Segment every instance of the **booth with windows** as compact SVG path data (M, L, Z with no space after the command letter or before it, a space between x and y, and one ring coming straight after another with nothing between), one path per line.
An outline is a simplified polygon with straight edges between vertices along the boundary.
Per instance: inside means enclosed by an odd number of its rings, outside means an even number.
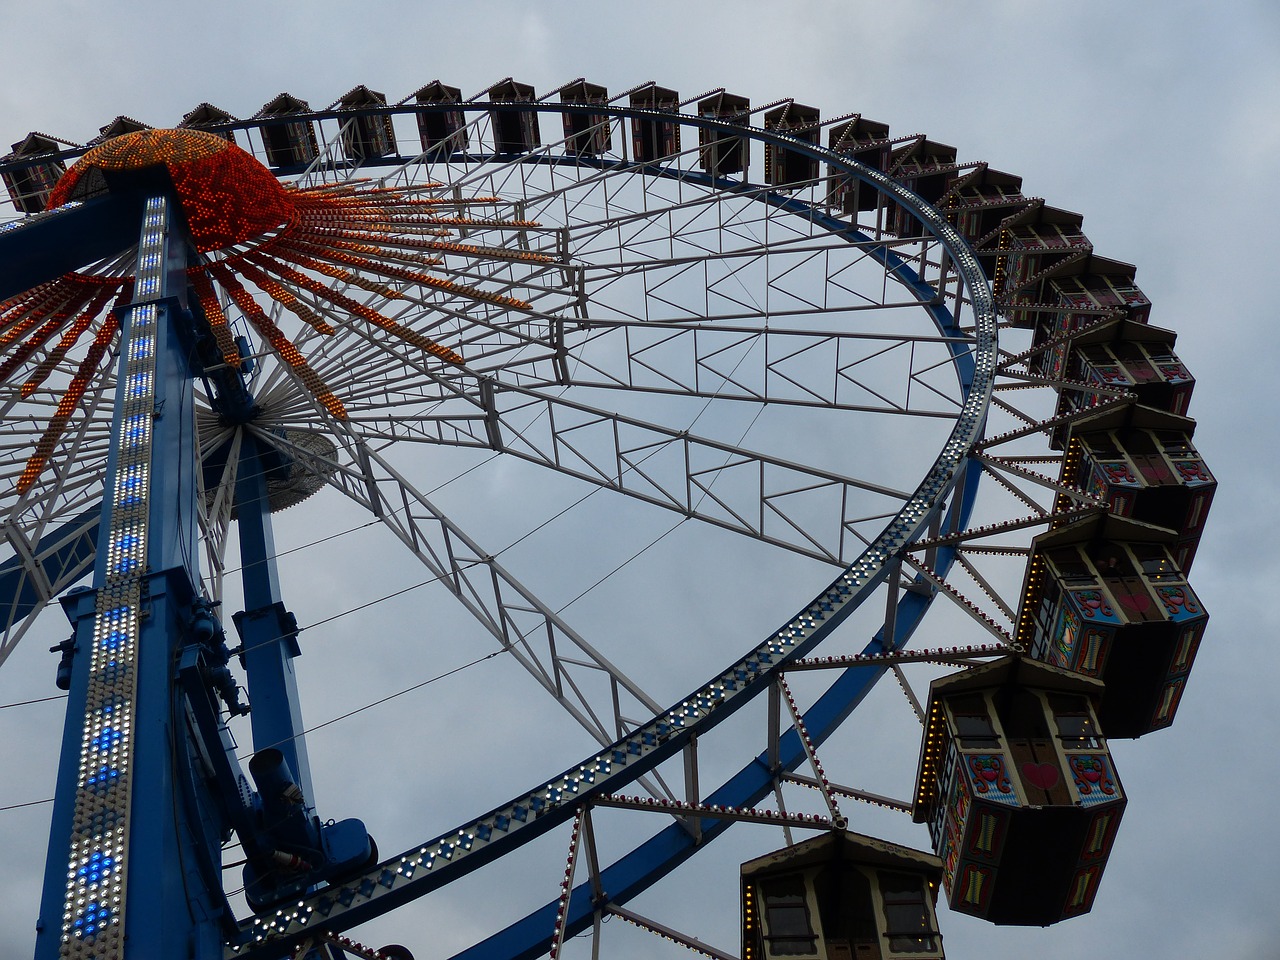
M941 865L933 855L851 832L834 831L742 864L742 960L770 960L782 957L817 958L824 960L889 960L895 956L915 960L942 960L943 952L935 911Z
M1171 531L1114 515L1085 519L1044 534L1034 539L1015 638L1038 660L1104 681L1098 715L1110 737L1134 738L1171 724L1209 616L1171 554L1177 538Z
M1089 911L1126 802L1094 707L1103 687L1099 681L1028 659L1011 656L934 681L931 688L913 811L914 820L926 823L943 868L943 884L951 908L1001 925L1047 925Z

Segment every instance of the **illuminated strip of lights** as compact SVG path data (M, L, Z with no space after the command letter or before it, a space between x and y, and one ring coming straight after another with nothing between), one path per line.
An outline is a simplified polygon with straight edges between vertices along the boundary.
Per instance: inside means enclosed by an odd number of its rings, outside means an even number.
M63 334L54 348L37 369L37 373L41 370L50 369L60 361L102 311L113 293L112 287L103 287L89 301L71 325ZM51 320L39 331L25 342L0 368L0 381L7 381L8 377L38 349L44 346L63 325L71 313L64 313ZM37 375L33 374L22 386L23 396L29 396L35 387L27 387ZM40 380L48 376L46 371Z
M84 394L93 375L115 336L119 324L116 315L112 313L103 325L67 388L16 485L18 494L24 494L32 488L42 472L66 428L71 416Z
M225 363L234 368L239 367L241 363L239 348L231 334L228 320L220 304L207 274L201 270L192 268L188 273L197 297Z
M261 271L245 262L238 262L237 268L241 274L304 322L323 335L333 335L337 330L308 306L301 301L284 286Z
M110 517L105 554L105 572L96 597L87 693L61 931L60 956L63 960L124 960L126 896L138 639L141 619L142 577L146 570L153 416L155 404L155 341L159 307L150 301L133 307L125 328L122 415L114 426L117 461L110 485ZM157 296L162 292L165 200L153 197L146 206L136 289L140 296Z
M262 309L231 272L222 265L210 265L208 269L254 327L265 337L275 353L292 369L299 380L330 414L337 419L346 421L347 415L344 405L332 392L320 376L309 366L301 353L292 342Z
M327 287L323 284L270 258L251 254L250 259L263 268L329 300L333 304L355 314L430 354L460 366L464 361L460 354L402 325L383 316L372 309Z

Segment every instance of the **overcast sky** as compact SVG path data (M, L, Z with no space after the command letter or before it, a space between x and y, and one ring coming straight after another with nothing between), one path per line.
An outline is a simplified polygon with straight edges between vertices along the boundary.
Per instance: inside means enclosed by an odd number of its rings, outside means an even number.
M1277 532L1275 288L1280 137L1280 8L1270 2L970 2L659 2L626 6L597 3L271 2L96 4L46 0L11 7L0 40L0 140L6 146L35 130L82 143L120 113L156 126L172 125L202 100L247 117L283 89L322 107L361 82L397 100L436 77L472 93L509 74L544 91L580 75L618 91L650 79L689 96L720 85L760 103L788 96L835 114L855 111L890 124L893 134L920 132L1024 178L1024 192L1085 215L1084 228L1101 255L1138 264L1137 281L1153 302L1152 323L1179 331L1178 352L1195 376L1196 443L1221 484L1192 580L1212 619L1174 728L1114 747L1130 805L1092 915L1045 930L1009 930L950 915L941 918L949 956L1001 958L1256 958L1277 953L1277 790L1275 683ZM478 812L457 798L483 795L459 768L433 769L431 800L402 785L433 766L433 734L403 717L337 727L312 753L358 767L317 773L318 790L368 777L373 809L338 808L325 816L418 817L422 832L406 827L405 847ZM30 957L49 806L0 812L0 960ZM489 765L517 765L515 754L545 756L544 777L576 758L526 733L519 693L480 699L472 686L432 701L449 737L474 736L475 751ZM470 653L437 645L431 655L333 672L320 640L300 662L309 671L307 719L323 719L470 660ZM46 798L52 790L60 703L0 710L0 806ZM368 934L370 943L401 939L425 960L483 933L487 886L407 912ZM53 694L54 658L44 650L66 634L61 621L43 624L0 671L0 704ZM323 598L347 587L322 557L301 581L315 607L286 598L305 624L322 619ZM404 629L424 612L407 605L370 616L347 639ZM531 905L554 897L558 880L511 867ZM472 669L479 689L500 690L513 671L495 661ZM733 916L692 931L736 952ZM333 560L367 550L375 570L384 541L344 538ZM710 881L736 890L736 857L730 849Z

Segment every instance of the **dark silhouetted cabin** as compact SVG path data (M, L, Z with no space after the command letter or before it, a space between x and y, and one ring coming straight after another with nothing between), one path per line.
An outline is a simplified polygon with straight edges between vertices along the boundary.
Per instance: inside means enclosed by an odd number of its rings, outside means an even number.
M919 137L891 152L890 174L909 189L930 203L935 203L943 197L949 184L956 176L959 170L954 147ZM888 229L900 236L916 235L920 229L913 214L890 198L887 202L886 220Z
M192 129L210 132L227 140L232 143L236 142L234 131L229 129L225 130L214 129L224 124L236 122L237 118L227 112L207 102L203 102L186 114L177 126L182 129Z
M992 169L985 163L979 163L972 169L961 173L950 181L944 194L935 202L971 244L981 246L1000 230L1002 223L1030 205L1031 201L1021 194L1021 177Z
M5 186L16 208L23 214L34 214L44 210L53 187L66 171L66 165L55 157L57 153L74 144L32 131L21 141L12 145L12 152L0 159L0 164L26 160L28 165L7 171L3 175Z
M631 121L633 157L637 162L652 163L680 153L680 123L676 120L669 121L644 117L634 117ZM679 111L679 95L677 91L650 84L630 93L629 104L632 108L675 114Z
M562 114L566 150L570 155L596 157L608 153L612 148L612 136L609 117L603 113L567 111ZM560 97L562 104L605 106L609 103L607 87L579 79L560 90Z
M1040 292L1041 281L1055 268L1066 262L1083 259L1092 252L1092 244L1081 229L1083 219L1081 215L1047 205L1037 199L1002 223L999 235L977 245L980 261L987 265L996 296L1010 303L1034 304ZM1031 329L1041 317L1038 312L1024 305L1021 309L1007 311L1016 325Z
M935 856L856 833L834 831L747 862L741 868L742 960L769 960L780 957L822 958L826 960L887 960L894 957L909 957L915 960L942 960L943 954L935 911L942 866Z
M916 822L926 822L943 867L943 883L951 909L1004 925L1048 925L1090 910L1126 802L1093 707L1103 684L1069 671L1017 657L1008 657L936 680L931 687L913 814Z
M274 167L289 169L304 166L317 158L319 150L313 121L301 119L289 120L290 116L312 112L309 104L286 93L282 93L263 106L253 119L262 121L260 128L268 164Z
M431 105L437 109L416 113L421 146L424 152L446 145L448 150L465 150L469 144L469 136L464 113L461 109L450 110L443 107L450 104L460 104L462 100L460 88L448 86L437 80L415 91L413 98L417 105Z
M1082 520L1042 534L1033 540L1015 638L1037 659L1105 682L1098 713L1104 728L1111 737L1133 738L1171 724L1209 616L1171 555L1177 536L1169 530L1113 515Z
M1174 563L1185 574L1190 570L1216 488L1216 481L1192 444L1194 421L1150 407L1128 406L1111 409L1073 424L1064 465L1063 483L1085 488L1088 492L1108 501L1110 512L1175 531L1177 539L1170 547Z
M1194 387L1195 379L1173 351L1177 336L1173 331L1125 319L1094 323L1070 339L1066 370L1067 378L1136 393L1138 404L1180 415L1186 415ZM1084 390L1063 390L1059 413L1077 410L1094 404L1100 395Z
M1108 317L1124 317L1144 324L1149 318L1151 302L1134 282L1135 268L1131 265L1099 257L1087 251L1078 251L1076 256L1068 256L1045 268L1018 291L1005 292L1006 314L1015 325L1034 329L1032 347L1056 343L1036 356L1031 365L1033 371L1052 378L1062 378L1066 368L1068 351L1064 344L1074 332Z
M889 125L856 116L846 121L834 125L830 128L828 145L832 151L878 171L885 172L890 162L891 144L889 137ZM847 177L836 173L831 186L832 203L848 214L875 209L879 202L879 192L854 177Z
M376 159L394 155L397 149L391 117L387 114L362 113L342 120L341 142L344 155L347 159L356 161ZM329 108L344 111L354 111L372 109L388 106L385 95L361 85L348 92Z
M99 136L92 139L88 145L93 146L123 135L153 129L151 126L129 117L120 114L108 124L101 127Z
M817 179L819 163L816 157L780 144L766 143L764 164L765 180L770 185L798 189ZM817 146L820 141L820 109L790 101L765 113L765 129L785 133L803 143Z
M526 153L541 145L540 131L537 112L517 108L494 106L489 109L495 152L499 154L515 154ZM508 78L492 86L487 91L490 103L532 103L535 99L535 88L531 85L518 82Z
M749 158L747 141L743 137L731 135L719 130L699 128L700 164L703 170L715 176L723 176L744 171L747 167ZM748 98L728 93L722 90L705 97L698 102L698 115L702 117L724 121L736 125L745 125L749 120L750 102Z

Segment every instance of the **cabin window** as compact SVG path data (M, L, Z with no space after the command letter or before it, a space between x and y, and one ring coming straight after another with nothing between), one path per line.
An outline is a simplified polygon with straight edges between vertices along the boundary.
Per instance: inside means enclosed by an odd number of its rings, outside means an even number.
M1100 749L1101 742L1096 724L1089 709L1088 702L1081 697L1058 694L1049 694L1049 701L1058 731L1058 737L1065 750Z
M883 900L889 950L894 953L919 953L936 951L935 940L936 933L931 920L923 879L916 875L881 872L879 876Z
M768 881L763 884L763 900L766 931L765 938L771 956L811 956L817 953L816 935L811 924L806 895L806 887L803 877L797 875Z
M955 728L961 747L968 749L993 749L998 747L998 738L987 710L985 699L980 695L957 696L949 702L955 724Z
M1124 454L1109 432L1090 435L1086 440L1086 444L1096 460L1114 460L1123 458Z
M1072 548L1051 551L1048 556L1057 572L1061 581L1066 584L1092 584L1097 579L1078 551Z
M1113 580L1135 577L1137 573L1129 556L1120 545L1113 543L1103 543L1094 546L1091 551L1093 564L1104 579Z
M1081 348L1081 353L1085 359L1095 366L1115 364L1115 360L1103 345L1088 345Z
M1166 454L1175 457L1193 457L1198 455L1185 434L1173 431L1160 431L1157 435L1159 441Z
M1183 576L1165 549L1161 546L1153 544L1133 544L1132 549L1139 562L1144 575L1149 581L1181 580Z
M1131 454L1144 455L1157 455L1157 449L1151 435L1145 430L1131 431L1126 438L1126 447Z

